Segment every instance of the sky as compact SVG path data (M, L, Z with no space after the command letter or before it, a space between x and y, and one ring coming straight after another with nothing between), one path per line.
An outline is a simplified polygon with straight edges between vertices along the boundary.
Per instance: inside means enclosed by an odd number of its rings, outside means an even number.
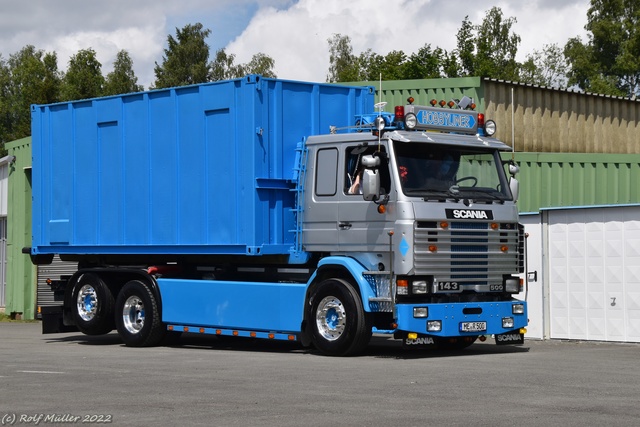
M542 50L544 45L556 43L562 48L569 38L578 36L585 42L588 34L584 29L589 0L518 0L485 2L474 0L184 0L32 0L26 1L0 0L0 55L5 60L29 44L40 50L57 53L59 70L66 70L70 57L82 49L93 48L101 64L104 76L111 71L117 52L124 49L131 56L138 83L147 88L155 81L154 64L161 63L167 43L167 37L188 24L201 23L212 32L207 41L211 49L210 60L218 49L225 48L227 53L236 55L236 63L247 63L255 53L263 53L274 58L277 78L322 82L326 80L329 66L328 39L335 34L349 35L355 55L370 48L376 53L383 55L393 50L401 50L409 55L427 44L450 51L456 48L456 34L466 16L474 24L481 24L488 10L494 6L501 7L505 18L514 17L513 31L521 37L517 60L522 61L535 50Z

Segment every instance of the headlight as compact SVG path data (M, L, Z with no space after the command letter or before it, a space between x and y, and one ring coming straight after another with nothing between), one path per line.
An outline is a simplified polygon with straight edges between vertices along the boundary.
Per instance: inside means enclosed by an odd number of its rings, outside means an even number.
M424 318L428 317L428 307L414 307L413 310L413 317L416 318Z
M496 130L496 123L492 120L487 120L485 123L485 133L487 136L491 136L495 134Z
M440 332L442 329L442 324L440 320L433 320L427 322L427 331L430 332Z
M417 123L417 119L414 113L408 113L405 117L404 121L405 123L405 127L410 130L412 130L416 127Z
M412 290L413 294L426 294L427 292L427 285L426 281L414 281L412 284Z
M516 277L510 277L506 279L505 280L505 288L506 292L511 293L519 293L520 291L520 279Z
M510 329L514 327L514 319L511 317L505 317L507 318L502 318L502 327L506 329Z
M515 314L524 314L524 304L516 304L512 305L512 313Z

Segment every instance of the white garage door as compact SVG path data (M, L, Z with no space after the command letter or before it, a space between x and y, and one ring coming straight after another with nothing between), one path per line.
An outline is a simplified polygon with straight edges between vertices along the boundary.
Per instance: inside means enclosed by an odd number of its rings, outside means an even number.
M627 207L590 208L544 211L548 226L548 275L550 323L550 338L631 342L640 342L640 206Z

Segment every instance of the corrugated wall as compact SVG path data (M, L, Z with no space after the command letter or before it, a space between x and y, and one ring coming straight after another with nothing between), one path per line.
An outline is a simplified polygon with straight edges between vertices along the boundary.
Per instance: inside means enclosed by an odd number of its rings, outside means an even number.
M497 137L510 145L515 139L515 150L522 152L595 153L610 154L640 154L640 102L630 99L591 94L587 94L508 82L484 79L482 83L484 89L485 115L497 122Z
M516 152L514 156L520 167L520 172L517 177L520 182L520 195L518 203L520 212L538 212L540 208L556 207L634 204L640 202L640 155L590 154L526 153ZM502 158L511 159L511 154L505 153Z
M36 311L36 270L28 256L22 253L22 248L31 245L31 138L26 138L6 144L9 154L15 156L16 160L9 168L8 195L8 227L7 250L7 279L5 300L6 306L6 313L22 313L23 319L34 319Z

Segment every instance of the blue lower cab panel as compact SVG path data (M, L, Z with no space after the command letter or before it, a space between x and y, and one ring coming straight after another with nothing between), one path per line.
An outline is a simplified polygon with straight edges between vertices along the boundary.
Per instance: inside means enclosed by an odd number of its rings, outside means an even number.
M520 301L507 301L503 302L432 304L397 304L398 322L398 330L446 337L500 334L526 327L528 323L527 309L526 302ZM427 321L438 320L442 322L442 330L438 332L427 331ZM414 318L414 307L428 307L428 318ZM524 305L524 312L520 314L513 314L513 305ZM513 327L503 327L503 318L513 318ZM474 331L465 333L463 326ZM480 329L482 325L486 327L485 331Z
M269 332L290 333L300 333L302 323L306 285L289 283L262 283L172 279L158 279L162 303L162 321L168 324L226 329L234 329Z

